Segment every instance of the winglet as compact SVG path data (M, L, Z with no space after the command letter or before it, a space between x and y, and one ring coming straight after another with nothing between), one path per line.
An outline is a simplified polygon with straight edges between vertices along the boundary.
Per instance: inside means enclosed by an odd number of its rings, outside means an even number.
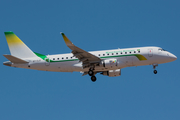
M74 46L72 42L68 39L64 33L60 32L60 33L62 36L67 46Z

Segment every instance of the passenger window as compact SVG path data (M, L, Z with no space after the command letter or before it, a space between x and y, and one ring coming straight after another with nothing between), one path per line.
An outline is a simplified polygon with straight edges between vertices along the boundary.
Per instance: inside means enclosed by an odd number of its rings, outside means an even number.
M130 52L129 52L130 54L132 53Z
M105 56L105 54L102 55Z
M119 54L117 53L116 53L117 55Z
M123 54L122 51L121 54Z
M114 55L113 52L112 55Z
M140 51L137 52L140 53Z
M58 58L57 58L58 60L60 59Z
M99 55L100 57L100 54Z
M107 55L109 55L108 53Z
M72 56L71 59L73 58Z
M127 52L124 53L127 54Z
M63 57L62 59L64 59Z
M136 51L133 52L136 53Z
M55 58L52 59L55 60Z
M65 58L68 59L68 57Z

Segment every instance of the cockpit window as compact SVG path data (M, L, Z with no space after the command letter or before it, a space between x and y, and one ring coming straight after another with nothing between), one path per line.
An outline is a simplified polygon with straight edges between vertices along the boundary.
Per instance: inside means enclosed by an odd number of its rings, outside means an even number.
M161 48L157 49L160 51L167 51Z

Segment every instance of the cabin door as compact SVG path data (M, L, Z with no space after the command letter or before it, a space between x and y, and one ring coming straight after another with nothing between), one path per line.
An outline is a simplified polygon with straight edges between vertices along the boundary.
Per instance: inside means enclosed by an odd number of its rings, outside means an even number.
M148 49L148 56L151 57L153 56L153 49Z

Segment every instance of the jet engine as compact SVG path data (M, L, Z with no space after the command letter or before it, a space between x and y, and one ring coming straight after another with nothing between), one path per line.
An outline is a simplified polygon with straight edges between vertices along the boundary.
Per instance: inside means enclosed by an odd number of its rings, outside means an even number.
M121 69L118 69L114 70L104 71L100 74L105 75L111 77L120 76L121 74Z
M108 60L104 60L101 62L101 66L102 66L109 69L110 68L111 69L112 68L116 68L118 66L118 62L117 59L106 59Z

